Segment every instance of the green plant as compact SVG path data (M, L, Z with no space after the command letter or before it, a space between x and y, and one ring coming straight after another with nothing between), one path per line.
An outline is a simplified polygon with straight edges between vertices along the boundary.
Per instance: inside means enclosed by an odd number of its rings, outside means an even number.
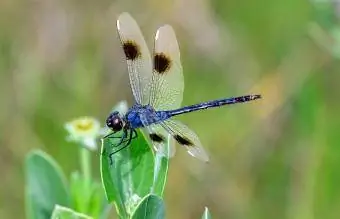
M69 133L68 140L79 143L80 161L81 171L76 171L72 173L68 182L61 168L54 159L42 151L36 150L28 154L26 161L26 188L27 214L28 218L40 219L53 218L108 218L112 202L115 207L119 218L143 219L150 218L160 219L165 217L165 210L163 198L169 163L168 157L154 152L142 132L138 131L137 138L132 141L131 145L115 154L111 162L109 155L114 148L111 146L116 144L119 139L106 138L102 139L100 166L102 183L92 178L91 169L91 150L97 149L96 140L99 136L107 134L109 130L100 128L99 122L93 118L83 117L65 124L65 128ZM126 103L120 103L114 110L124 111L127 109ZM207 208L202 218L209 218Z

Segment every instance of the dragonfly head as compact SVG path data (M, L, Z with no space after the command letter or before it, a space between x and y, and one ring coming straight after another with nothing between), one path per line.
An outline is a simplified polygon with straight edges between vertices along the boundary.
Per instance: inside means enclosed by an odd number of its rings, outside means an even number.
M122 129L124 125L124 123L122 118L118 111L114 112L112 112L109 116L106 121L106 125L113 131L115 132L118 131L122 130Z

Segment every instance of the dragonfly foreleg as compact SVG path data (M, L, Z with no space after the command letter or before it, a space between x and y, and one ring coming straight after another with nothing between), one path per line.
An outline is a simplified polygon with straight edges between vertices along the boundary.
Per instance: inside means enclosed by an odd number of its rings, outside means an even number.
M112 139L118 138L122 138L122 136L112 136L118 132L112 132L108 134L103 137L103 139L107 138ZM104 155L106 153L106 149L105 147L102 154Z
M111 136L117 133L118 132L112 132L108 134L103 137L104 138L116 138L114 137L109 137Z
M129 144L130 146L131 141L137 137L137 133L136 130L132 129L128 130L124 130L124 133L122 137L121 136L121 141L116 145L114 146L117 147L123 144L125 144L122 147L109 154L110 164L111 166L113 163L112 156L128 146Z
M133 138L130 140L137 138L138 136L137 132L134 128L132 131L132 135L135 135L131 137Z
M108 137L106 138L113 139L122 138L122 136L114 136L110 137Z

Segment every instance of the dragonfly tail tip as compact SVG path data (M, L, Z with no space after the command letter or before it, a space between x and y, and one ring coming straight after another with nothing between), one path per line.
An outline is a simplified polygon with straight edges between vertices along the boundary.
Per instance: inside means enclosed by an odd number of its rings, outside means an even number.
M252 95L252 99L251 97L252 100L261 99L262 97L262 95L260 94L259 94Z

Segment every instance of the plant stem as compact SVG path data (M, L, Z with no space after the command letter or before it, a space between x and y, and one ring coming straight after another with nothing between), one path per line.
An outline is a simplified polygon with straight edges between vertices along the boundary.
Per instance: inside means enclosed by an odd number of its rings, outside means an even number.
M87 148L83 147L81 147L80 150L80 161L81 169L85 182L85 188L86 190L90 189L91 175L91 153Z

